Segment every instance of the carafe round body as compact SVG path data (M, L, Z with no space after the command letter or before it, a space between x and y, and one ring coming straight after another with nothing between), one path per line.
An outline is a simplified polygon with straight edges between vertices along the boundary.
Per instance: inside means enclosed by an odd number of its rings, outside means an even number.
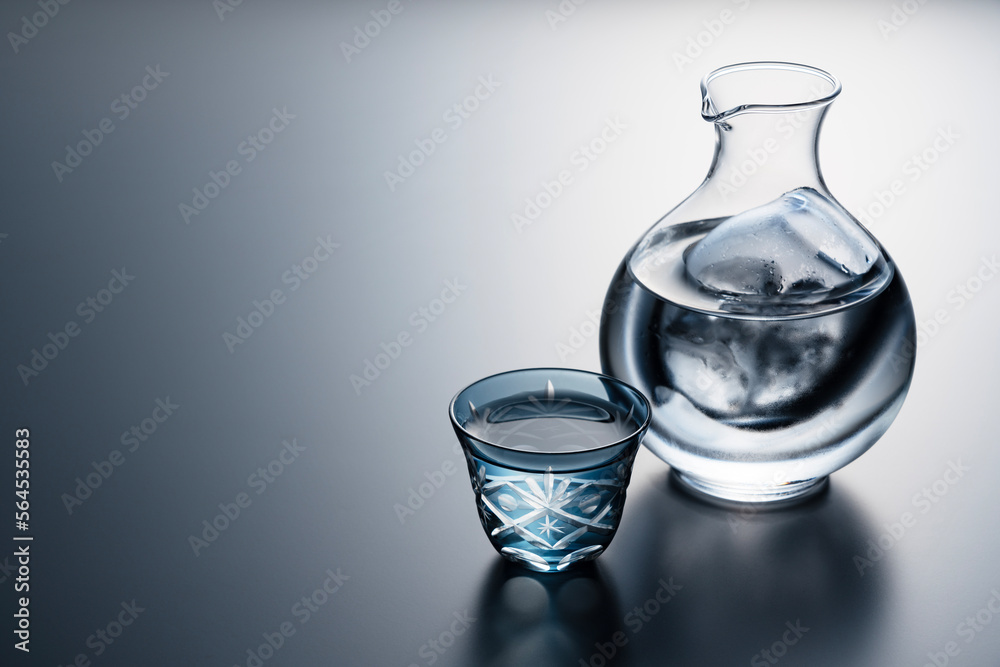
M643 443L672 467L682 484L713 497L744 502L768 502L802 497L819 488L828 475L861 455L887 430L903 404L914 371L916 328L912 305L902 275L882 245L829 193L818 165L818 138L825 113L842 88L833 76L815 68L786 62L736 64L710 73L702 82L702 117L714 124L717 140L710 172L700 187L647 231L628 252L609 288L602 319L600 349L603 370L644 391L652 406L652 421Z

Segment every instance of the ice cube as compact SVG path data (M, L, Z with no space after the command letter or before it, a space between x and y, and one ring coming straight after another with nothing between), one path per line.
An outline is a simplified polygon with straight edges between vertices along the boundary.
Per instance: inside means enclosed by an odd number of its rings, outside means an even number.
M740 296L783 297L806 297L857 286L866 280L866 275L880 257L880 248L841 207L811 188L798 188L771 202L728 218L690 248L685 258L685 269L689 278L701 287L714 292Z
M751 320L708 316L690 311L678 309L659 331L660 352L666 368L670 368L670 382L673 388L704 413L736 425L757 428L772 428L815 411L814 395L829 395L838 380L836 372L855 341L845 333L844 316L779 321Z

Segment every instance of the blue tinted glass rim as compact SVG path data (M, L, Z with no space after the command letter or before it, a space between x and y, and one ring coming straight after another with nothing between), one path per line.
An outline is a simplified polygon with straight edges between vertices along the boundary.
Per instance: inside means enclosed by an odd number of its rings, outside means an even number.
M538 367L511 370L498 373L478 379L457 392L449 404L449 416L454 427L465 437L473 441L482 443L498 449L538 458L560 458L594 452L599 452L628 444L631 440L635 440L646 431L651 421L652 411L648 400L639 390L618 378L600 373L578 369L553 367ZM642 406L645 412L645 417L640 425L632 430L629 435L602 446L575 452L527 452L487 441L470 433L456 418L455 407L460 396L467 391L477 385L503 376L528 373L546 372L585 376L606 381L626 391Z

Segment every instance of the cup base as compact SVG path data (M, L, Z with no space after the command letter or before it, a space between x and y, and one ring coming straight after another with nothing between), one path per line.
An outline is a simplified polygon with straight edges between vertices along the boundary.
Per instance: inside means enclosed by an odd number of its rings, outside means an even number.
M591 561L599 556L604 550L603 545L593 545L575 551L567 555L558 561L549 560L533 552L513 547L503 547L500 551L502 556L512 562L537 572L561 572L586 562Z
M729 485L703 479L674 469L673 478L686 490L701 498L723 504L767 504L772 505L795 504L802 502L816 495L826 488L828 477L824 476L802 481L778 485L761 486L757 485Z

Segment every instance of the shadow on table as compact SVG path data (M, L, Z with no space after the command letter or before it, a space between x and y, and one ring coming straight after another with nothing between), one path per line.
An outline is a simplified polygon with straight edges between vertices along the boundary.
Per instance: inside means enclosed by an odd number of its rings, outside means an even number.
M482 586L473 643L474 664L496 667L610 665L704 666L715 665L864 665L869 643L880 635L882 602L891 582L890 563L874 562L860 576L855 556L863 556L875 532L853 500L835 484L798 506L774 510L717 507L687 494L667 477L629 498L624 524L606 556L573 572L553 575L532 573L500 559L487 573Z
M578 666L579 657L593 653L593 637L608 637L617 630L621 620L621 612L613 587L608 582L600 564L593 562L585 563L568 573L544 574L532 572L499 558L497 563L489 570L482 585L475 633L473 637L473 665L493 667L517 667L534 666L545 667Z
M629 500L625 525L613 545L616 580L620 580L626 615L637 608L648 620L626 627L630 648L620 665L772 665L780 661L785 665L865 664L866 645L880 634L880 612L891 574L886 561L874 563L860 574L855 556L866 554L866 542L876 534L854 501L834 484L800 505L775 510L711 505L679 488L669 475ZM682 586L668 604L645 606L665 580Z

